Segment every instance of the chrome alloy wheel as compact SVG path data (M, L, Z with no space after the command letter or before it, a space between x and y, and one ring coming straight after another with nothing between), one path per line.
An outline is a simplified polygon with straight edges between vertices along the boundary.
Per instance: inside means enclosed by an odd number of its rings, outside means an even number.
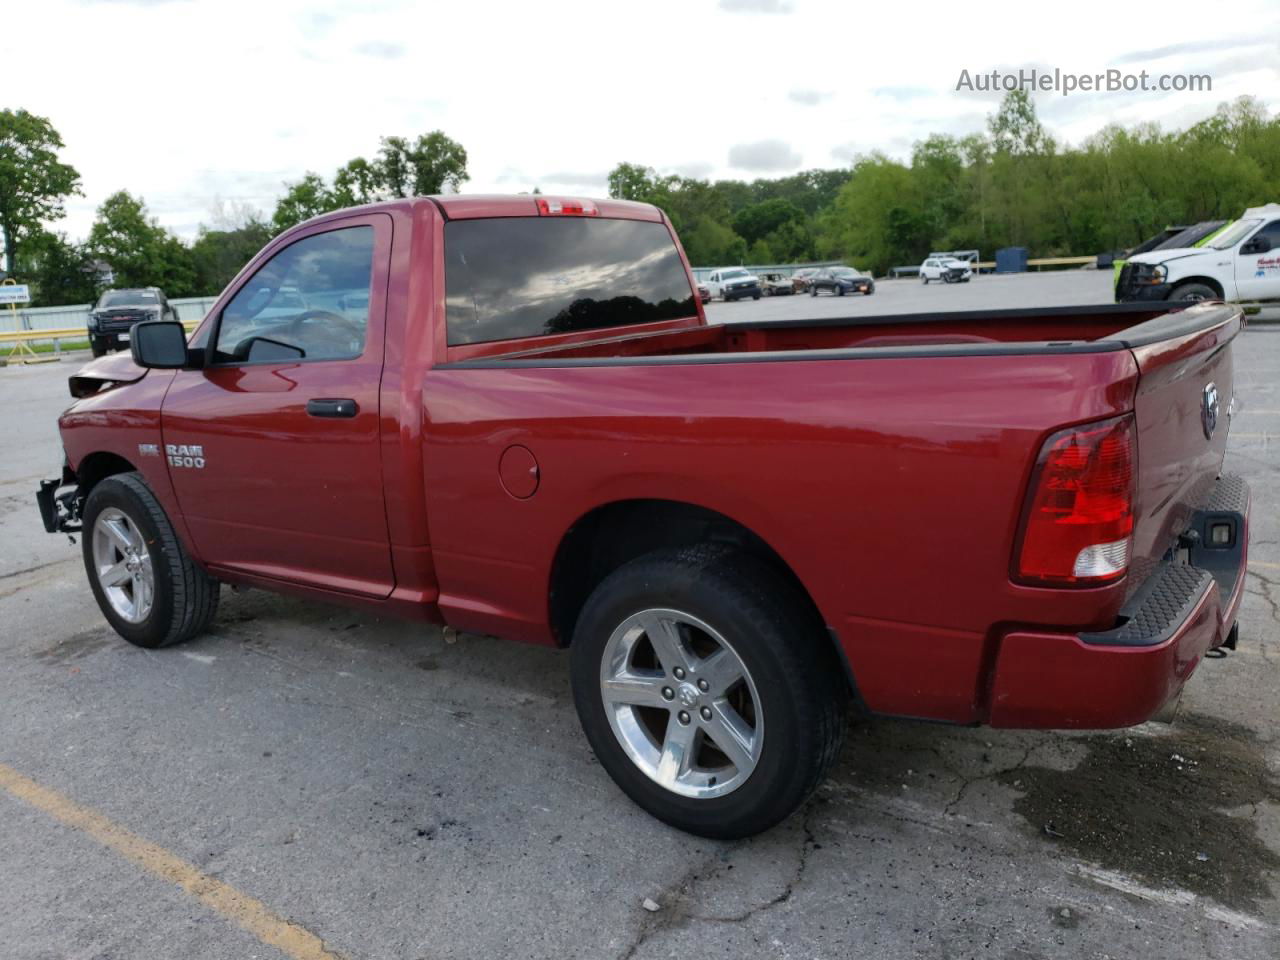
M625 619L611 634L601 659L600 688L609 724L628 757L650 778L672 792L700 800L726 795L745 783L761 757L764 728L757 689L741 658L718 632L694 616L672 609L655 608L641 611Z
M108 506L95 519L92 535L92 548L95 572L103 592L115 613L129 623L140 623L146 619L154 603L155 581L151 557L142 534L136 524L120 509Z

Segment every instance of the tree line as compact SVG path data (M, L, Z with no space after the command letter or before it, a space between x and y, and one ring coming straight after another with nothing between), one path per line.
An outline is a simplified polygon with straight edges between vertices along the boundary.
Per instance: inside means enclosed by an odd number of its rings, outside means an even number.
M965 136L931 135L914 144L909 160L897 160L875 151L858 156L850 166L754 180L710 180L659 173L644 164L621 162L607 175L609 196L655 203L668 213L693 264L781 263L835 258L878 273L896 264L918 263L930 250L979 249L989 258L1000 246L1025 246L1036 256L1076 255L1128 248L1170 224L1237 216L1244 207L1280 199L1280 121L1252 97L1221 105L1212 116L1182 131L1166 131L1153 124L1107 125L1076 147L1059 143L1045 130L1027 93L1009 92L982 130ZM171 297L214 295L273 235L317 214L380 199L456 191L468 180L466 149L439 130L415 138L385 137L373 157L356 157L327 178L311 172L286 187L270 216L243 205L220 205L192 243L185 242L159 225L139 198L121 190L104 201L85 241L77 244L46 226L64 216L64 199L80 192L79 174L58 158L64 143L48 120L23 111L0 110L0 223L6 267L17 279L31 283L38 303L47 305L92 301L101 285L101 265L110 265L117 286L162 286Z

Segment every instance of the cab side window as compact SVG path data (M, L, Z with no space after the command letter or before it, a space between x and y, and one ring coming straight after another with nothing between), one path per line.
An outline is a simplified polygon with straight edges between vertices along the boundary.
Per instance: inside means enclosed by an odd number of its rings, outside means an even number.
M373 260L374 230L369 226L357 226L307 236L280 250L243 285L226 306L219 322L214 363L286 362L294 360L340 360L360 357L366 341Z
M1273 248L1280 247L1280 220L1275 220L1265 226L1254 235L1257 237L1267 237L1270 241Z

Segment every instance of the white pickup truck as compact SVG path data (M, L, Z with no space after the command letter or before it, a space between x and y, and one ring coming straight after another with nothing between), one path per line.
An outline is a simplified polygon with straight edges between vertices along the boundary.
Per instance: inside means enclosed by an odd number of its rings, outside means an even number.
M1156 250L1132 256L1122 269L1116 287L1116 301L1185 300L1223 300L1261 308L1280 304L1280 203L1246 209L1242 217L1203 246Z

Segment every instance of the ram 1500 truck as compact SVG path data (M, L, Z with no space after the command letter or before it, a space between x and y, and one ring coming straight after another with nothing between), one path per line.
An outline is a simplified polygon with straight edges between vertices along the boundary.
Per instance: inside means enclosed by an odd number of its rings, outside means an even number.
M214 618L220 584L255 586L537 644L569 646L572 688L582 725L603 766L634 800L663 820L705 836L740 837L777 823L810 793L838 752L850 700L883 714L998 727L1108 728L1144 722L1171 702L1208 650L1234 645L1247 541L1249 494L1241 480L1221 473L1233 398L1232 347L1243 317L1225 304L1141 305L707 325L679 242L662 212L646 204L547 197L452 196L401 200L324 215L278 236L232 282L188 341L177 323L136 325L130 356L103 357L70 378L74 402L60 419L66 466L37 495L47 530L79 531L90 588L110 625L129 642L154 648L195 636Z

